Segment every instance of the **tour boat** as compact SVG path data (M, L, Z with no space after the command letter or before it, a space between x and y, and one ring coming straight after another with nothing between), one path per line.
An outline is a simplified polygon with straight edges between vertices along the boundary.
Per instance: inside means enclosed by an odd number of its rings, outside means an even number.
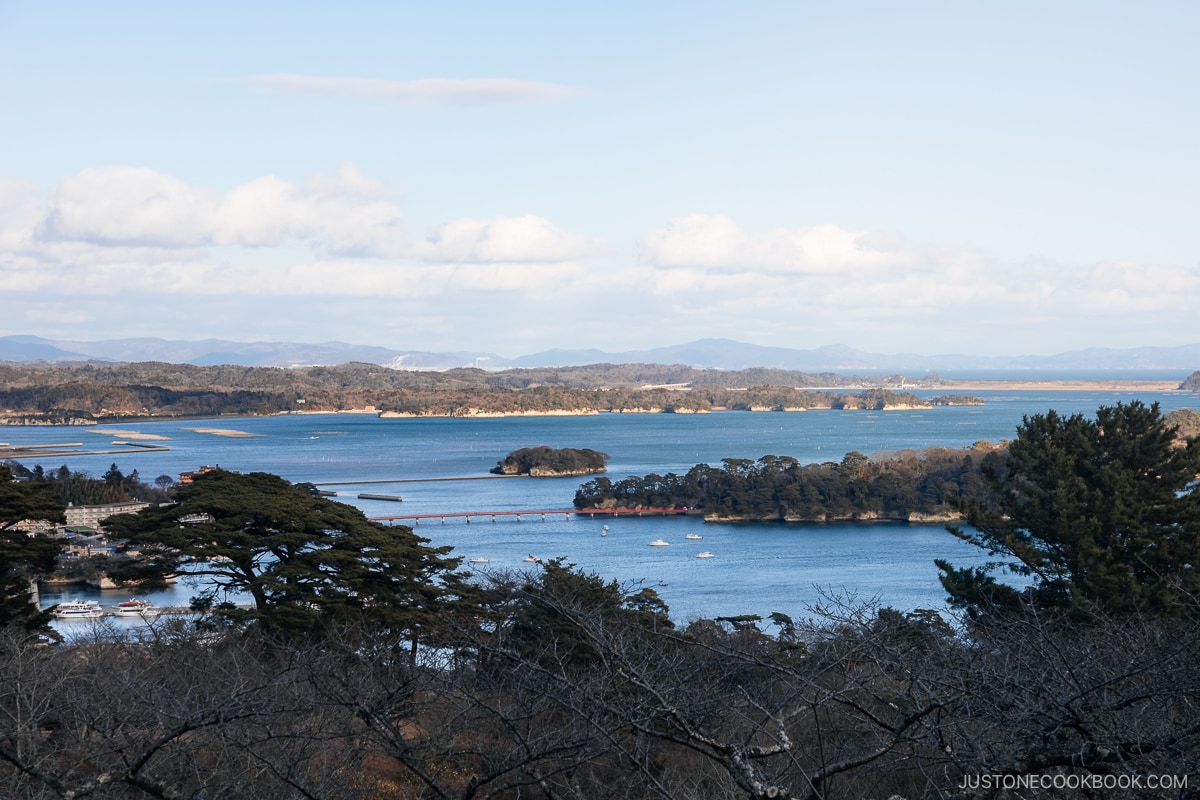
M158 609L154 605L152 601L146 600L140 600L135 598L129 600L120 602L110 608L119 616L140 616L157 613Z
M708 551L704 551L697 554L695 558L713 558L714 554Z
M702 535L694 533L689 533L685 535L685 539L692 540L699 540L704 539Z
M657 547L668 546L670 543L660 538L648 543L652 546Z
M97 601L72 600L60 603L56 606L54 613L57 618L63 620L86 619L96 619L103 616L103 610Z

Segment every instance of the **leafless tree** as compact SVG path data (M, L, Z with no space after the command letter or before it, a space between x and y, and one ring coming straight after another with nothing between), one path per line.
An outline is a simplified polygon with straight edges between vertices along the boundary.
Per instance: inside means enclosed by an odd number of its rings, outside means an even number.
M342 735L341 711L315 708L311 700L312 653L270 654L248 639L226 636L218 641L166 634L135 643L102 637L63 647L37 647L8 636L0 647L0 783L4 797L112 798L327 797L350 796L358 779Z
M904 614L868 604L827 600L801 620L773 615L774 635L755 617L694 622L682 630L658 622L644 596L620 614L598 602L594 584L565 582L550 589L511 581L485 614L443 631L437 647L422 648L414 661L406 642L372 630L369 619L308 643L267 641L248 630L206 630L163 623L140 642L95 635L63 646L37 646L17 634L0 639L0 798L336 798L479 800L519 798L721 800L768 798L1008 797L1001 788L971 788L970 776L1195 776L1200 770L1200 630L1188 620L1092 614L1015 616L958 626L929 611ZM1121 792L1055 791L1061 797L1163 796L1135 785Z

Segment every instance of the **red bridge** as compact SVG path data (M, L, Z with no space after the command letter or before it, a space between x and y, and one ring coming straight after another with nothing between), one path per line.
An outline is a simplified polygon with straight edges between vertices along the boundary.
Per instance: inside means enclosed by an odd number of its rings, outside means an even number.
M438 519L444 524L447 519L464 518L469 525L471 518L489 517L493 523L500 517L515 517L519 522L523 516L537 516L544 520L547 515L562 515L568 519L573 515L593 517L626 516L662 516L686 514L688 509L683 507L671 507L669 508L614 508L523 510L452 512L378 516L368 518L374 521L391 523L411 521L416 526L421 520Z

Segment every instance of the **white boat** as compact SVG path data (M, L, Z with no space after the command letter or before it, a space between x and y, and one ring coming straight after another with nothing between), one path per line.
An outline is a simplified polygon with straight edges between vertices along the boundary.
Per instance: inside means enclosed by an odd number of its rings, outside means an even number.
M660 538L655 540L650 543L649 542L650 546L656 547L669 546L670 543Z
M692 540L702 540L703 536L699 534L693 533L689 533L685 535L685 539Z
M97 601L72 600L60 603L56 607L54 613L57 618L63 620L96 619L103 616L103 610Z
M538 557L531 554L525 557L522 561L533 563L540 563L541 559Z
M484 557L475 557L470 559L469 558L469 563L475 563L480 564L485 563L489 563L489 559Z
M607 536L609 528L609 526L604 524L601 534L602 537Z
M704 551L697 554L695 558L713 558L714 554L708 551Z
M129 600L120 602L110 608L119 616L141 616L158 613L158 608L154 606L152 601L133 598Z

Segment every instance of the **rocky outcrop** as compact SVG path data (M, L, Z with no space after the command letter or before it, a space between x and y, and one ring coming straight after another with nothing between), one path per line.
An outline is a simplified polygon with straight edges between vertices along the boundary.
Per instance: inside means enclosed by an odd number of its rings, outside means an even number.
M956 512L950 511L931 513L912 512L905 514L886 514L873 511L841 514L822 514L811 516L789 515L782 517L778 515L768 516L703 514L705 522L718 523L737 523L776 522L810 524L857 523L884 523L945 524L959 521L963 518Z
M559 470L543 467L532 467L528 473L530 477L573 477L597 474L607 472L605 467L581 469Z

